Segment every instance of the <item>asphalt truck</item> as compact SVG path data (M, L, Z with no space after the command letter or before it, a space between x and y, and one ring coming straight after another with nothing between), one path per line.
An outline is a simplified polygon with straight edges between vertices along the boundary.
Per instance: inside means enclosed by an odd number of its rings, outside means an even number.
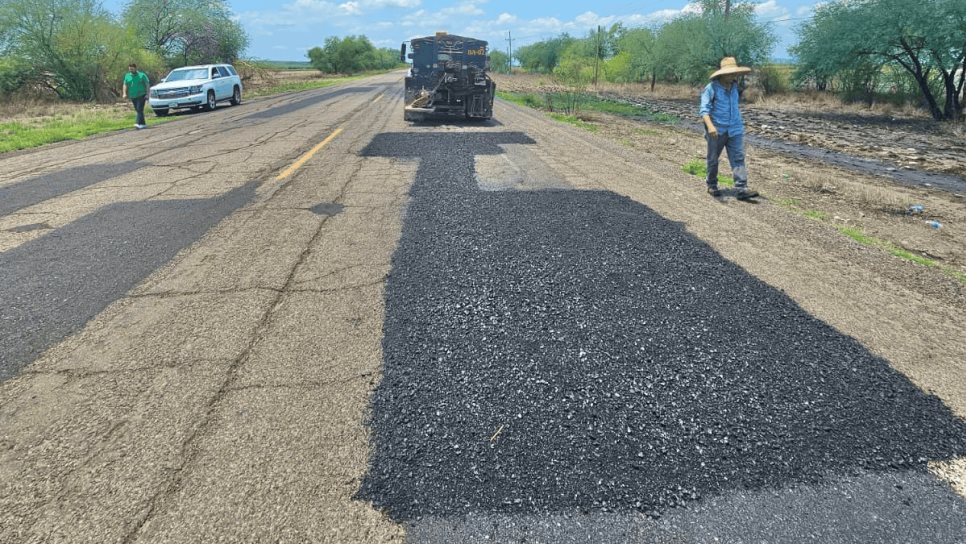
M412 59L412 66L405 80L405 101L404 120L417 121L439 117L459 117L482 120L491 118L496 86L487 73L489 68L488 42L481 40L439 32L434 35L410 40L411 50L407 58L405 42L401 48L401 60Z

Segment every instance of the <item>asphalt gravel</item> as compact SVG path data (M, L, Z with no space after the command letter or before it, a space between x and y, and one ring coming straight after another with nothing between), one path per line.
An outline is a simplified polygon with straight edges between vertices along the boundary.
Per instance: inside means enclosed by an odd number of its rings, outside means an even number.
M925 475L926 462L966 455L966 423L852 339L809 315L788 297L737 267L676 223L625 197L604 191L479 191L474 182L474 155L502 153L500 145L533 143L524 133L442 132L378 134L364 154L420 159L401 239L387 284L383 379L372 399L373 457L359 495L399 520L414 522L425 517L458 518L480 513L512 515L635 511L653 517L701 500L731 493L817 484L854 474Z
M223 218L252 199L257 182L252 182L212 199L160 200L112 204L32 241L0 254L0 381L15 376L21 368L35 359L45 350L79 329L108 305L122 296L153 271L170 260L182 249L196 241Z
M39 203L100 182L132 172L144 165L136 161L125 162L87 165L64 169L34 177L5 186L0 187L0 217Z

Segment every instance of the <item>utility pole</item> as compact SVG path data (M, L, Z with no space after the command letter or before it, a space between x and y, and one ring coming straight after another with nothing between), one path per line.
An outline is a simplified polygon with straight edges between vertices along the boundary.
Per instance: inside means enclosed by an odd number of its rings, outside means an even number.
M596 49L595 60L594 77L593 82L595 89L598 85L599 65L601 53L601 27L599 24L597 28L596 39Z
M508 53L507 51L508 58L507 73L512 74L512 33L508 29L508 35L507 39L508 45Z

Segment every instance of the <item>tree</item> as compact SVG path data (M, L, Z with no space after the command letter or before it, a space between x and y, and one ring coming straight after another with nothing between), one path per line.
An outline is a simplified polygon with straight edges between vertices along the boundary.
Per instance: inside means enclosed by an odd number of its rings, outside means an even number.
M21 70L28 66L33 73L29 78L40 82L63 98L81 100L108 99L112 93L114 76L120 71L119 66L127 63L126 52L137 47L97 0L5 0L0 6L0 43L4 56L10 58Z
M966 66L966 4L960 0L920 0L911 3L900 0L842 0L819 6L813 18L799 29L800 41L793 51L800 59L799 79L843 77L862 65L881 72L882 67L905 71L914 78L927 108L935 120L958 119L963 113L962 93L966 77L961 70Z
M309 50L307 54L313 67L325 73L350 74L368 70L381 69L388 69L399 65L399 51L391 48L378 49L374 47L367 37L361 36L348 36L344 38L330 37L326 39L323 47L315 47Z
M563 34L557 37L517 48L513 55L524 69L531 72L552 73L560 61L563 51L573 44L577 40L567 34Z
M636 28L621 31L614 46L616 54L604 69L608 79L619 82L635 82L642 81L650 74L652 78L652 84L655 77L655 33L650 28Z
M490 50L490 65L493 70L499 73L510 73L510 59L508 55L498 50Z
M248 36L239 23L233 19L233 15L225 0L131 0L125 8L122 18L125 23L139 39L142 46L165 59L171 66L217 62L234 62L248 46Z

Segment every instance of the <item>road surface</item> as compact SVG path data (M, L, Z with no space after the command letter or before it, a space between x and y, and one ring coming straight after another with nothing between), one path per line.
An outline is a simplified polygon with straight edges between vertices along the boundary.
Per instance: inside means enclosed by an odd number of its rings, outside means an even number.
M966 542L966 313L927 285L920 290L893 285L876 276L877 259L766 202L713 201L679 166L631 151L531 111L499 102L492 123L403 123L401 74L389 74L333 88L263 99L149 128L0 157L0 542Z

